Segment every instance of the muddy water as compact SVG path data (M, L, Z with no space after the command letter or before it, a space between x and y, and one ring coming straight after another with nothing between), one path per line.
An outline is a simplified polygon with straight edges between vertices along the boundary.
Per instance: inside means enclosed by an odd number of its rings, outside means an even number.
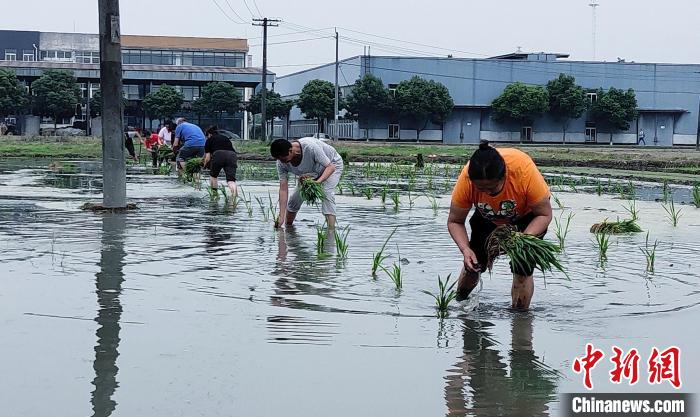
M100 197L99 165L76 163L75 173L55 173L44 164L15 161L0 165L0 369L0 398L4 415L189 416L310 416L559 415L559 393L583 391L581 377L570 371L572 358L582 355L587 341L608 352L612 345L641 350L644 360L652 346L678 345L682 350L683 391L694 392L700 388L697 327L700 259L697 255L700 210L684 205L679 227L671 227L659 202L637 201L642 228L659 241L655 274L645 274L644 234L612 238L607 262L600 264L588 227L604 219L626 216L620 199L609 196L555 192L565 207L554 214L575 212L563 259L570 276L537 274L534 307L526 313L509 310L508 263L499 262L472 301L452 307L448 319L437 320L431 298L420 290L436 291L438 277L457 272L461 260L445 229L448 196L439 197L440 208L434 213L426 197L417 198L412 209L404 192L398 211L374 198L337 196L341 226L350 226L348 260L317 256L316 225L323 220L317 209L304 207L293 230L275 231L254 200L252 218L242 205L232 212L221 202L210 202L206 192L136 167L128 171L128 195L141 209L124 215L97 215L77 210L84 201ZM400 261L404 272L403 290L397 291L386 274L370 277L371 255L397 225L386 265ZM609 384L607 363L593 372L596 391L672 391L668 384L651 387L644 380L633 388ZM252 177L240 182L248 193L265 198L276 191L274 181ZM334 251L331 237L325 250Z

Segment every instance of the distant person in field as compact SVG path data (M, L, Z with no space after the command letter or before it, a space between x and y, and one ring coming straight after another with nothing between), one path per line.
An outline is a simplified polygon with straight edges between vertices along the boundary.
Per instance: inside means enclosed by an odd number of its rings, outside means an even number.
M643 144L646 145L645 139L645 135L644 130L640 130L638 136L638 140L637 144L640 145L641 143L645 143Z
M124 132L125 138L124 136L125 146L130 157L133 161L138 162L138 158L136 157L133 139L129 134L129 132L128 127L126 127ZM136 133L135 131L135 135L139 135L140 138L140 136L137 131Z
M238 156L232 144L230 139L218 133L218 126L211 126L206 130L206 134L204 167L210 166L210 186L214 189L218 189L218 177L222 169L225 174L226 182L232 196L236 196L237 192L236 181L236 176Z
M158 167L158 156L159 146L161 143L158 135L154 132L150 132L149 130L145 130L143 135L142 142L148 152L150 152L152 160L152 167Z
M173 135L175 128L172 122L168 121L163 126L160 130L158 135L162 143L168 146L168 147L172 147L172 143Z
M305 178L310 177L323 186L325 197L321 204L321 209L326 218L329 229L334 228L336 223L336 208L334 192L336 187L340 180L343 169L343 161L336 149L316 138L308 137L289 142L285 139L277 139L271 143L270 150L272 157L277 160L277 169L280 182L279 189L279 214L280 224L292 225L302 204L298 186L288 200L288 182L289 172L299 177L299 181Z
M175 132L174 146L179 148L176 159L179 170L184 170L186 161L190 159L204 156L204 147L206 140L204 133L198 125L187 122L185 118L178 118L176 122L177 126Z
M465 300L479 282L481 272L485 272L487 263L486 241L488 236L498 225L509 224L516 226L519 231L543 238L552 219L552 211L549 188L540 172L531 158L520 150L509 148L495 148L489 145L488 141L482 141L461 173L454 188L448 220L448 231L462 253L464 266L457 285L457 300ZM534 290L533 274L534 264L524 270L515 270L511 264L513 279L511 294L513 307L527 309L530 304ZM465 223L471 207L475 207L474 213L470 219L471 237L467 232Z

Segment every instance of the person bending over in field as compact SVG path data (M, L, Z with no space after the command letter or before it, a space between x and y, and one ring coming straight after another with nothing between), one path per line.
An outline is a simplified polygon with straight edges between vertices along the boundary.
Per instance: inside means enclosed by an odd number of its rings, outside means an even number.
M542 175L530 157L520 150L509 148L497 149L489 145L488 141L482 141L462 171L453 190L447 226L449 233L463 255L464 265L457 286L457 301L466 299L479 282L480 274L486 270L487 261L486 242L489 235L498 225L511 224L524 233L543 238L552 219L549 189ZM511 262L513 277L511 293L513 307L527 309L530 304L534 290L533 274L534 265L515 271ZM471 237L467 233L465 222L471 207L475 207L474 214L470 217Z
M271 143L270 150L272 157L277 160L277 168L280 182L279 191L279 220L280 224L292 225L301 206L302 202L298 186L288 201L288 176L290 172L299 177L300 181L311 174L313 179L318 183L322 184L325 196L321 204L321 209L325 217L329 229L335 228L336 219L336 208L334 192L342 174L343 168L343 161L336 149L316 138L306 137L291 142L284 139L277 139Z

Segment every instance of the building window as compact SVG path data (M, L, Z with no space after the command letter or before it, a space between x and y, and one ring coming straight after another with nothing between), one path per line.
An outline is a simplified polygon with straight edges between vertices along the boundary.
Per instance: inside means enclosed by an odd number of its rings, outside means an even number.
M61 61L66 62L72 60L72 51L50 50L41 50L41 60L52 61Z
M400 139L400 125L398 124L389 124L388 127L388 139Z
M75 55L75 63L95 64L99 63L99 52L95 51L77 51Z
M5 55L4 59L7 61L16 61L17 59L17 53L16 49L5 49Z
M590 103L594 103L597 102L597 93L595 92L589 92L585 94L587 98Z
M35 60L34 51L32 50L23 50L22 59L24 61L33 61Z
M124 98L128 99L129 100L137 100L141 98L140 96L139 85L130 85L126 84L124 85L123 86L123 90Z
M588 143L596 143L597 141L597 131L596 127L595 122L586 122L585 135L585 142Z
M521 132L520 137L521 142L532 142L532 127L528 126L526 126L521 128Z
M395 97L396 91L398 85L396 84L389 84L388 86L389 94L392 96L390 97Z

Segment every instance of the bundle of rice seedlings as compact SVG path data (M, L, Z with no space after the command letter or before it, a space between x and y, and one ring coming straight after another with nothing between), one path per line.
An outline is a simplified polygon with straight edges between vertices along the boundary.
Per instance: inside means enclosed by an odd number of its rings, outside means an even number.
M491 271L494 263L498 256L505 254L511 261L515 270L527 270L531 266L544 272L551 271L555 269L563 273L568 276L556 256L561 252L561 248L557 245L534 236L517 231L515 227L510 225L503 225L498 227L487 237L486 249L488 257L487 268Z
M639 226L634 219L621 220L617 219L619 220L615 222L609 222L606 220L601 223L597 223L591 226L590 231L592 233L619 234L641 232L642 230Z
M158 148L158 155L160 159L168 159L173 157L174 155L172 149L166 145L163 145Z
M318 183L314 180L310 178L305 178L307 179L302 180L299 186L300 188L300 196L303 201L310 205L317 205L325 199L326 197L322 184Z
M190 176L191 176L197 173L201 172L203 163L203 158L194 158L187 160L185 166L185 173Z

